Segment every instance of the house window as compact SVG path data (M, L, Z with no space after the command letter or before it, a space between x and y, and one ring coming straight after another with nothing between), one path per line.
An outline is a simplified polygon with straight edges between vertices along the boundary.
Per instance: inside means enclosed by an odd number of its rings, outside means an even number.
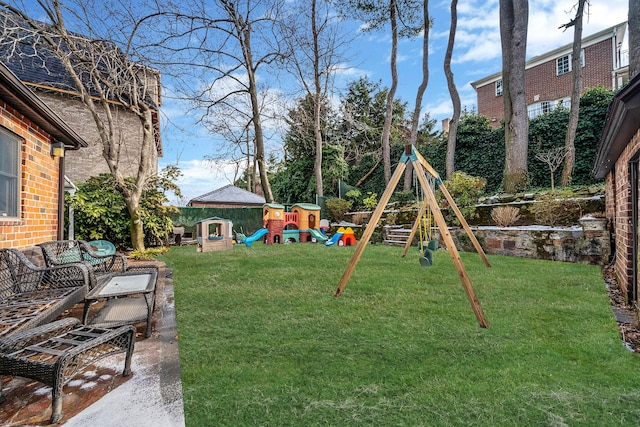
M19 217L19 177L20 145L21 139L15 135L1 128L0 129L0 220L4 217Z
M541 104L541 109L543 114L545 114L549 113L553 110L551 102L547 101L542 101Z
M495 90L496 96L501 96L503 92L502 80L499 80L495 82Z
M567 73L572 70L571 69L571 55L566 55L562 57L561 57L556 60L557 71L557 75L561 75Z
M562 57L556 59L557 76L570 72L572 69L571 61L572 63L572 54L569 54ZM580 63L583 68L585 64L584 53L584 49L582 49L580 53Z

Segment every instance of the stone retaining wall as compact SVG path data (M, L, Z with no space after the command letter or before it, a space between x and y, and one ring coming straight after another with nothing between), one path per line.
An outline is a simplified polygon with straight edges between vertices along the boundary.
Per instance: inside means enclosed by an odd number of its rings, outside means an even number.
M609 264L611 253L611 245L609 232L604 229L588 230L579 226L562 228L534 226L512 227L503 228L487 226L471 228L486 253L491 254L560 261L602 265ZM453 229L451 232L458 249L464 251L475 251L466 233L461 229Z

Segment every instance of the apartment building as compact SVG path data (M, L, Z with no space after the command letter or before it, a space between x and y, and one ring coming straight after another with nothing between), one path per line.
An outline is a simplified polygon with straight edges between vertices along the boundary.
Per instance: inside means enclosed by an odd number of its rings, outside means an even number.
M525 93L527 102L529 117L533 118L540 114L547 113L560 106L570 107L573 74L572 69L572 43L527 60L525 71ZM581 55L583 91L589 88L600 86L610 89L621 88L628 80L628 50L625 46L625 36L627 28L627 21L583 38ZM498 72L471 83L477 94L477 112L490 118L491 127L497 128L504 117L502 90L502 73Z

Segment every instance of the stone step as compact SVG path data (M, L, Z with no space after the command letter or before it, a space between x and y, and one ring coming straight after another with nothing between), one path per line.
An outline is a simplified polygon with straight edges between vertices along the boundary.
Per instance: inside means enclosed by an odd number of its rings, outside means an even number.
M406 239L405 241L399 240L383 240L382 244L393 246L405 246L406 244Z

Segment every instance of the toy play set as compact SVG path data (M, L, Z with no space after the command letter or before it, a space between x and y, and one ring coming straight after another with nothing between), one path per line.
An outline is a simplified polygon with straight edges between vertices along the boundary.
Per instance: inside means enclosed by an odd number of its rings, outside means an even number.
M273 203L268 203L263 206L263 227L250 236L244 238L243 243L250 247L256 240L263 239L265 244L275 244L291 242L328 242L329 238L325 234L329 222L320 220L321 207L315 204L305 203L294 204L288 213L284 205ZM342 245L355 245L355 237L352 230L349 235L343 228L341 233L349 238L344 239ZM338 242L337 238L332 244Z

